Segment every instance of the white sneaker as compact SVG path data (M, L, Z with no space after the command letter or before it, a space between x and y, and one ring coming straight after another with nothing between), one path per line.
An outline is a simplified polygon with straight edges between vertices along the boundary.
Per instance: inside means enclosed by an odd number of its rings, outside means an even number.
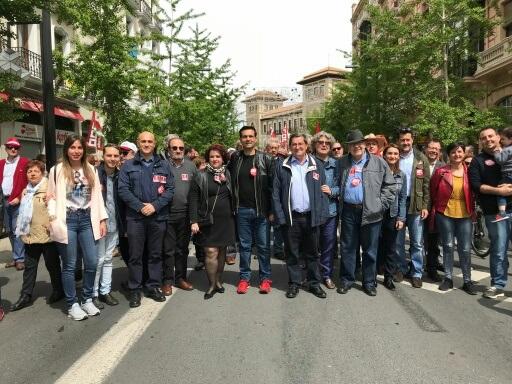
M504 292L503 289L492 286L491 286L483 293L483 297L488 298L494 299L500 297L504 296Z
M78 303L74 303L70 309L68 311L68 317L74 320L79 321L87 319L88 317L87 313L83 311Z
M92 303L92 299L88 299L87 301L82 304L81 303L81 308L87 315L91 316L95 316L100 314L100 310Z

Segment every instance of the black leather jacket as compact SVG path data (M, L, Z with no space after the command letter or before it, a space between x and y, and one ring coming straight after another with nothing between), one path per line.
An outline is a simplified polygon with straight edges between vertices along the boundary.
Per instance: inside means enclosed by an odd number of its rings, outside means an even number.
M257 173L254 179L256 196L255 197L257 216L263 216L268 217L272 212L272 191L274 163L270 155L257 150L254 159L254 165L257 169ZM233 191L235 214L238 210L239 206L239 193L238 176L242 161L243 151L238 151L233 154L229 163L228 168L230 172Z
M211 213L212 207L209 206L208 201L208 174L206 170L198 172L195 176L189 192L189 211L190 223L199 223L206 218L209 213ZM226 178L226 185L232 196L232 185L229 170L226 170L225 174ZM232 212L233 205L231 205L231 210Z

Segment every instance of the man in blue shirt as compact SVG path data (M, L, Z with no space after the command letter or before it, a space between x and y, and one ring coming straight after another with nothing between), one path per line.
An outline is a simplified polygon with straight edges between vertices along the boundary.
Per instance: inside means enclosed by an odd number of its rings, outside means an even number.
M306 261L307 279L310 292L321 299L326 297L325 291L320 287L319 256L318 251L319 229L328 216L328 201L320 186L325 185L325 175L323 165L307 153L308 144L306 134L291 134L289 141L292 155L277 163L273 183L273 190L274 220L282 228L285 247L286 262L289 279L289 286L285 297L292 298L297 296L302 280L302 269L299 263L300 258Z

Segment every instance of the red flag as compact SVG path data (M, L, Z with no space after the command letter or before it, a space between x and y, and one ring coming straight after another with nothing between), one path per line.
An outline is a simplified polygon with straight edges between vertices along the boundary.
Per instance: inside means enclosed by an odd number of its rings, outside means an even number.
M289 136L287 125L287 124L288 123L284 122L281 137L281 143L287 150L288 146L288 142Z
M272 125L271 127L270 134L271 138L275 138L276 136L275 130L274 129Z
M93 148L101 149L102 147L102 141L101 137L102 135L101 133L102 129L101 125L99 121L96 117L96 113L97 112L93 111L89 129L87 145L88 147Z
M319 133L321 130L319 121L316 121L315 128L315 133Z

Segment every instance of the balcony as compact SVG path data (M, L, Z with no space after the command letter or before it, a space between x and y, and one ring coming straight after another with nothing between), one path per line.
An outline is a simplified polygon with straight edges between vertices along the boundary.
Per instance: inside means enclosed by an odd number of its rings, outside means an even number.
M10 50L19 53L19 57L14 60L13 63L22 68L28 71L30 75L30 79L34 79L39 81L42 79L41 62L41 56L34 52L22 47L8 47L7 40L2 39L0 42L0 51L5 50Z
M512 67L512 36L509 36L499 43L492 47L481 52L479 56L479 62L477 70L473 78L481 78L487 76L492 72L504 69L508 69Z
M138 11L138 15L143 23L148 24L153 22L153 17L151 3L150 1L149 4L144 0L140 0L140 5Z

